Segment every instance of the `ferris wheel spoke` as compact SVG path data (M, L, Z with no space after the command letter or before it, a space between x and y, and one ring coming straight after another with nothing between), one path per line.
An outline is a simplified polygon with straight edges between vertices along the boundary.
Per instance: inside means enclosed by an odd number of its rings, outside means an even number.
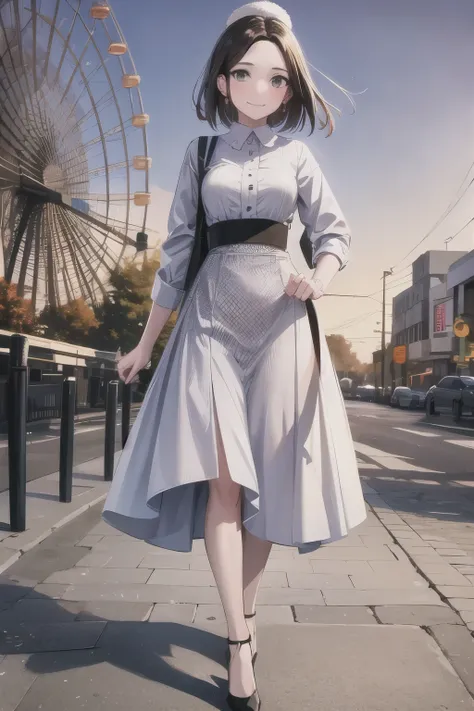
M92 265L90 257L87 253L88 245L86 237L88 236L72 221L71 216L64 213L64 217L69 223L71 229L76 238L76 243L77 250L81 257L87 270L91 276L91 280L95 282L105 298L107 293L103 281ZM90 280L86 278L84 271L83 274L84 281L90 294L91 300L95 301L95 295L93 290L90 285Z
M63 267L62 271L64 287L65 289L68 302L74 300L74 288L71 279L71 272L70 265L67 264L66 257L66 251L60 248L59 253L60 264L61 262ZM54 227L54 232L57 236L61 234L61 227L59 223L54 205L48 205L44 208L49 212L51 222Z
M78 220L71 213L67 217L75 227L76 231L85 236L85 240L87 247L90 251L91 255L87 263L92 267L93 264L98 265L94 268L97 269L101 266L105 268L109 273L116 263L109 255L107 251L103 249L103 242L99 241L95 233L97 231L88 226L86 226ZM102 237L108 237L104 233ZM95 260L91 258L95 256Z
M26 236L21 257L20 266L17 289L18 296L24 297L25 279L26 277L28 264L34 240L35 240L40 211L38 205L35 205L33 209L25 231Z
M83 267L83 263L84 259L81 247L81 244L71 241L71 234L75 236L73 228L62 219L66 218L66 214L58 211L58 218L62 226L62 235L67 244L69 253L75 268L75 272L78 278L78 286L81 296L87 298L86 293L91 301L95 302L95 296Z
M53 42L54 36L54 28L56 25L61 0L56 0L56 5L54 11L52 22L50 29L47 48L45 61L43 73L46 78L48 75L49 64ZM41 13L41 6L40 11Z
M13 234L12 248L8 263L6 270L6 280L10 282L12 279L18 254L20 250L22 239L26 229L34 207L34 201L32 197L27 197L14 235Z

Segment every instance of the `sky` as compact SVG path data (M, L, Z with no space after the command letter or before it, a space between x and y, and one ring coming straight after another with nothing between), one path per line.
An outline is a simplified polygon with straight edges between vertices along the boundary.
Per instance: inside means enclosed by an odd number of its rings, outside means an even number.
M325 333L341 333L349 340L361 361L372 361L372 352L380 346L381 299L382 271L394 267L394 276L388 279L387 326L390 330L391 298L409 285L411 261L428 249L474 250L474 221L446 246L445 240L458 232L474 215L474 185L469 188L451 212L420 245L416 246L438 221L474 174L474 166L463 184L474 159L474 3L470 0L336 0L322 3L313 0L287 0L281 3L292 17L294 31L310 64L354 94L356 113L344 95L313 69L313 76L324 96L343 113L335 116L336 130L329 138L322 132L296 134L312 149L352 229L351 261L329 286L329 293L360 295L349 297L325 296L317 305ZM192 90L230 13L242 4L235 0L183 0L179 2L113 0L112 4L140 75L145 111L150 114L148 134L153 202L148 225L165 236L167 216L186 146L197 135L213 133L208 125L197 120L192 103ZM290 251L298 268L304 265L296 245L301 231L293 224Z

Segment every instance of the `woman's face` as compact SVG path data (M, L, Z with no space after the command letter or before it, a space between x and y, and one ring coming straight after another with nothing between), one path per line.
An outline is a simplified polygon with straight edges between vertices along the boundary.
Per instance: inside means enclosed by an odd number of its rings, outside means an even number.
M272 42L265 40L261 40L254 43L240 61L231 68L229 82L229 99L239 113L239 121L245 123L245 119L258 122L265 123L267 118L273 113L279 109L283 101L287 101L291 96L291 89L289 85L289 76L283 55L278 47ZM226 97L228 89L225 75L220 75L217 81L219 90Z

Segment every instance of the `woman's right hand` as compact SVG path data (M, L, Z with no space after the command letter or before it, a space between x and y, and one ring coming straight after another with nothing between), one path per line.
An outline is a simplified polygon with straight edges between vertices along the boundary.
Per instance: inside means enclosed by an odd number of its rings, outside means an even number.
M139 343L133 350L117 359L117 368L120 379L124 381L127 384L131 382L137 373L147 365L151 358L151 352Z

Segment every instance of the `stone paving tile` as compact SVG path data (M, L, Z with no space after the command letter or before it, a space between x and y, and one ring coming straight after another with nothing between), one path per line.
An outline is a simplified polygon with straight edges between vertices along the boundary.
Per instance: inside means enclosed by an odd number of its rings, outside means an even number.
M102 521L92 528L89 533L91 535L114 536L119 536L124 537L124 534L120 531L114 528L103 521Z
M182 554L160 555L148 554L142 559L138 567L140 568L157 569L162 569L171 568L179 570L189 570L193 561L197 558L205 558L207 562L207 556L193 556L190 554L180 553ZM211 569L210 568L201 568L203 569ZM202 569L200 568L193 568L196 569Z
M434 606L427 606L419 605L415 606L405 605L385 605L385 606L375 606L375 614L383 624L407 625L426 626L445 623L454 624L463 624L460 618L450 607Z
M267 563L265 570L265 572L274 571L279 571L287 573L312 573L313 569L311 565L311 560L300 557L300 559L290 558L270 558Z
M470 565L474 566L474 557L468 556L462 557L464 556L445 556L443 553L443 557L445 561L451 564L457 564Z
M72 601L84 601L105 602L110 601L133 602L168 603L217 603L221 601L216 587L194 587L139 584L125 584L118 586L114 584L96 584L94 585L70 585L64 593L62 599Z
M454 597L459 598L469 598L474 599L474 586L466 587L468 586L451 586L439 586L438 589L441 594L448 598Z
M450 604L456 609L460 611L469 611L474 610L474 599L470 598L450 598Z
M383 546L367 548L368 547L354 548L337 548L330 545L321 548L314 552L305 554L305 557L315 560L322 560L326 559L333 560L359 560L363 561L382 560L395 560L395 556L388 546Z
M92 548L98 544L99 542L103 540L104 536L100 535L96 535L88 534L75 545L78 547L85 547Z
M63 651L79 649L88 649L94 647L104 630L107 623L100 621L92 622L79 622L57 623L41 625L31 625L25 626L12 624L0 630L0 653L7 654L29 654L42 652Z
M118 584L123 583L127 584L134 583L146 583L152 572L146 569L130 569L80 568L74 568L69 570L59 571L53 574L45 580L45 583L55 583L71 585L86 585L104 583L114 583Z
M324 590L323 594L327 605L392 605L401 604L414 605L418 604L427 605L444 605L437 593L433 590L427 588L408 590L403 589L393 590Z
M143 553L127 552L120 554L119 552L111 553L99 553L91 552L76 563L76 567L97 568L137 568L143 559Z
M313 573L328 574L343 574L347 575L368 572L372 570L371 566L375 562L359 561L327 560L316 560L312 559L310 562ZM397 561L376 561L381 564L384 563L388 565L400 565Z
M456 570L453 569L446 565L447 570L431 572L430 566L423 566L422 569L423 573L428 577L433 584L437 586L446 585L468 586L471 584L467 577L464 576Z
M69 587L68 585L52 584L43 584L39 584L26 595L26 598L40 598L61 599L63 595Z
M10 624L37 625L39 621L43 624L65 622L72 622L77 612L73 612L65 605L56 600L24 598L16 603L11 609L0 614L0 628L4 629Z
M151 623L162 622L174 622L188 625L193 623L196 613L197 605L188 603L178 604L168 604L167 603L154 605L148 621Z
M374 572L379 575L389 575L393 576L404 575L417 575L416 571L410 561L404 559L400 561L368 561L368 570L356 571L353 573L349 573L350 575L359 574L359 572L366 573L372 573Z
M259 605L297 605L295 604L325 605L321 590L311 589L281 588L263 588L259 590L258 601Z
M340 606L328 607L305 605L295 605L294 608L296 621L300 623L335 624L345 624L349 625L358 624L378 624L377 620L371 610L367 607L348 607Z
M474 610L470 611L462 611L461 610L460 615L465 622L474 622Z
M290 605L257 605L256 609L258 621L258 628L265 625L282 624L295 624L294 616ZM226 619L221 605L198 605L194 624L199 625L204 625L210 623L221 625L226 625Z
M360 535L351 534L341 539L333 542L329 545L333 548L339 547L348 548L357 548L362 547L365 545Z
M10 656L0 657L1 698L0 705L1 711L15 711L22 700L35 681L37 677L36 673L28 669L23 660L17 655L8 655Z
M153 607L151 603L111 602L102 603L92 602L70 602L68 603L62 603L65 607L69 605L79 609L76 616L76 620L81 621L102 620L124 622L141 622L147 620Z
M431 633L434 637L448 658L455 670L466 686L469 692L474 696L474 639L468 630L464 626L450 625L437 625L430 628Z
M454 564L453 567L454 568L462 574L467 576L470 575L474 575L474 566L472 565L464 565Z
M378 574L374 572L370 574L350 575L354 588L362 590L382 590L415 589L428 588L428 583L414 571L401 570L397 573L386 573Z
M305 589L317 589L321 590L330 589L353 589L353 586L348 575L339 575L312 573L308 574L304 573L295 573L291 572L287 574L290 588Z
M214 577L212 573L207 571L189 570L180 570L162 569L153 571L148 581L148 585L172 585L195 586L210 586L214 587L216 585ZM270 587L288 587L288 581L285 573L281 572L265 571L262 577L261 588Z
M452 558L453 557L463 557L461 558L467 557L467 553L464 551L460 549L453 548L447 549L441 549L441 548L436 551L441 555L439 556Z

